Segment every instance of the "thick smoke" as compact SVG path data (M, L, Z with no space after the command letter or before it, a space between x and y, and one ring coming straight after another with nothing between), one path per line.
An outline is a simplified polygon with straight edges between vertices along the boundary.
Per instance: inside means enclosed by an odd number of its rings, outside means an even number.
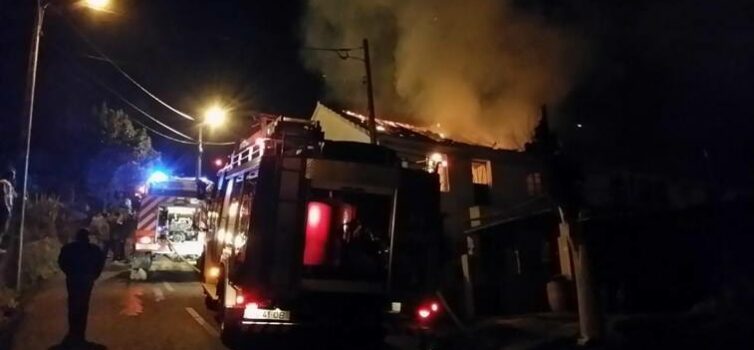
M311 47L360 47L362 38L369 38L372 54L377 113L379 117L410 122L432 128L456 139L479 142L500 148L519 149L529 140L539 117L540 105L557 103L567 92L579 69L581 43L561 29L547 24L542 18L513 7L507 0L310 0L303 28L307 45ZM331 98L359 111L364 111L366 103L363 85L364 69L358 60L341 60L333 53L305 50L303 54L310 67L323 73Z

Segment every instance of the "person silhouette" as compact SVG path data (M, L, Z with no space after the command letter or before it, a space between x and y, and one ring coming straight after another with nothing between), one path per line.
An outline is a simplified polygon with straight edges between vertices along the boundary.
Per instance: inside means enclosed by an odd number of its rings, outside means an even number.
M89 242L89 231L81 228L76 234L75 240L65 245L61 250L58 260L58 264L66 276L66 284L68 296L68 320L69 330L62 344L68 348L84 346L91 347L92 343L87 342L85 336L90 298L94 282L100 275L103 269L105 261L105 256L98 246Z
M18 195L14 187L15 179L15 170L9 167L0 177L0 253L4 253L10 243L8 233L12 217L14 201Z

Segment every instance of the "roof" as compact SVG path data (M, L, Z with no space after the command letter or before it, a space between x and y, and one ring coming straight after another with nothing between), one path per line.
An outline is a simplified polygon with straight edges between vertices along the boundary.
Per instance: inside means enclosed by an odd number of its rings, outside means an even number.
M486 144L469 139L455 136L451 137L442 133L439 129L439 124L435 126L420 126L378 118L375 118L378 135L386 135L394 137L411 139L415 141L441 144L449 146L465 146L480 147L497 150L504 150L489 144ZM345 109L338 111L318 103L317 108L324 108L336 114L360 129L365 133L369 133L368 117L358 113Z

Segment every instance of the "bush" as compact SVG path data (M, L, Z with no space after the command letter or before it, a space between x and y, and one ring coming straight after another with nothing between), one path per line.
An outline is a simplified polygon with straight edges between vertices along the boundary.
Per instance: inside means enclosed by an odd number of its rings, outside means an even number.
M27 202L26 219L24 236L25 242L34 242L49 237L58 237L57 227L59 215L63 206L58 197L42 195L33 198Z
M29 243L24 246L24 259L22 267L22 276L24 285L28 286L51 277L60 271L57 265L57 259L62 245L56 237L46 237L42 239Z

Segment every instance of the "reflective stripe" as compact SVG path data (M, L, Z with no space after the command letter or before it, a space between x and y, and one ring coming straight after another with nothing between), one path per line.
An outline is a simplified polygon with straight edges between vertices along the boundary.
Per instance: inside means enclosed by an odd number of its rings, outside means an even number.
M140 220L137 227L137 230L153 229L154 225L157 221L157 214L156 212L152 212L146 217Z
M158 197L149 197L147 198L146 198L144 203L142 203L142 208L141 206L139 215L140 219L145 216L152 213L156 206L160 204L162 198Z

